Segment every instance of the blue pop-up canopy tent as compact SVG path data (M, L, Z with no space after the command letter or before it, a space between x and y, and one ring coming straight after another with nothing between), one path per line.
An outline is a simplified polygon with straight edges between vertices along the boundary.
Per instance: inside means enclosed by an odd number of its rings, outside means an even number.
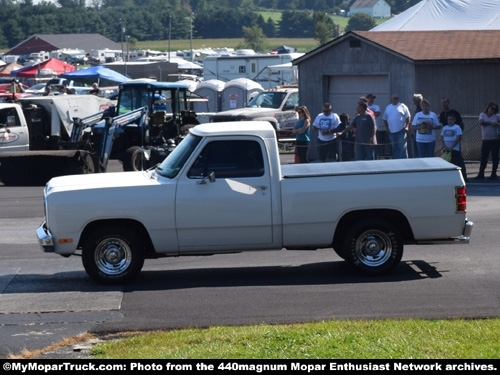
M117 84L127 82L129 78L113 70L100 65L98 65L89 68L78 70L72 72L61 74L60 77L68 79L80 80L85 79L92 79L96 81L100 86L101 80L109 81Z

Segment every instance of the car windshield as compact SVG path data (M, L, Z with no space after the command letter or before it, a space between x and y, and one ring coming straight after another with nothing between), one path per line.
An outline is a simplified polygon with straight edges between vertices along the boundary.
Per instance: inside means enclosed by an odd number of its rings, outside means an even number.
M259 107L279 109L280 108L286 94L285 92L262 92L255 96L247 105L247 107Z
M196 147L201 140L201 137L189 133L186 138L181 141L160 165L156 168L156 172L160 175L167 178L172 178L176 177L178 173L186 161L193 152Z

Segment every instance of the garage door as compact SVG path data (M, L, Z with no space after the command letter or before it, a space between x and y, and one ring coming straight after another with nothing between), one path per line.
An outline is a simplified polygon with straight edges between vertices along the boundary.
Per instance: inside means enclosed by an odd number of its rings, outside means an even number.
M370 93L376 95L375 104L379 105L382 113L390 101L390 84L388 75L337 75L330 77L329 99L332 104L333 111L338 114L345 113L349 114L352 119L355 114L356 106L360 96Z

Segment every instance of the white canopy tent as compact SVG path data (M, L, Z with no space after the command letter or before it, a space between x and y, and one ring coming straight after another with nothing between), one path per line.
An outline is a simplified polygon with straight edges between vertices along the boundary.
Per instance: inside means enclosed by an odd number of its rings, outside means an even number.
M391 19L377 26L369 31L427 31L450 30L500 30L500 0L422 0L422 1Z

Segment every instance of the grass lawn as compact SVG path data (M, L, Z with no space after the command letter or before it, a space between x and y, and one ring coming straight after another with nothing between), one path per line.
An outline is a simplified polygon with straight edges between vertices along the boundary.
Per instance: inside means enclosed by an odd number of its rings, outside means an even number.
M299 52L305 53L319 46L318 42L311 38L266 38L266 44L269 50L284 45L290 46L296 48L298 53ZM226 39L193 39L193 49L210 48L224 48L224 47L237 49L245 41L241 38L228 38ZM147 41L137 42L134 48L137 49L147 49L163 51L168 51L168 40L163 40L161 41ZM190 40L187 39L183 40L170 40L170 50L173 51L190 49Z
M212 327L205 329L191 329L145 333L99 344L93 348L92 353L97 358L129 359L133 358L170 359L202 358L213 359L339 359L500 359L500 319L472 320L455 319L445 320L429 320L411 319L397 320L388 320L338 320L303 324L275 325L261 325L238 327Z

